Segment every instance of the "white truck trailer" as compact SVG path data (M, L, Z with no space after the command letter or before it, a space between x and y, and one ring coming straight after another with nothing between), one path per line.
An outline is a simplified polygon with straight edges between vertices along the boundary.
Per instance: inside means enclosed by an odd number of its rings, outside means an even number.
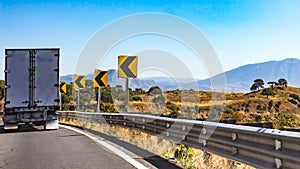
M5 49L5 100L3 121L4 123L4 129L17 129L19 125L24 124L43 125L45 129L58 129L58 116L57 111L59 107L59 48L50 48L46 49Z

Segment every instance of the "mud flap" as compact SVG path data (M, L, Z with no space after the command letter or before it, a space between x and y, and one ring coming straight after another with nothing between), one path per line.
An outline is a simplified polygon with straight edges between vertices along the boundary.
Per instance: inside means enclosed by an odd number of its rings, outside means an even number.
M44 129L47 130L57 130L59 127L58 123L58 119L54 119L56 120L47 120L45 123Z

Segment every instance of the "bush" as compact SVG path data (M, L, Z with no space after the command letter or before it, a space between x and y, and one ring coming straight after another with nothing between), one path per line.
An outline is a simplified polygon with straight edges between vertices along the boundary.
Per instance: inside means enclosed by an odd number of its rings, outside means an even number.
M297 101L292 99L288 99L289 102L295 105L297 105Z
M274 127L274 128L278 129L286 127L297 127L298 124L299 126L299 119L294 113L288 112L282 112L274 114L272 120Z
M272 109L274 102L273 104L273 100L270 100L268 104L268 109L271 110L271 107Z
M101 91L101 101L103 101L109 103L113 103L113 99L110 91L108 91L104 90L106 91Z
M262 105L258 104L260 105L257 105L256 109L259 110L265 111L266 110L266 106Z
M135 95L131 97L130 100L131 101L142 101L142 98L140 96L136 95Z
M271 88L265 88L264 90L263 88L262 95L266 95L267 97L270 96L274 96L276 94L276 90Z
M147 93L141 88L136 88L136 89L131 91L130 94L135 95L139 95Z
M149 94L147 95L159 95L157 94L161 95L162 93L162 91L160 87L156 86L152 86L147 93Z
M280 108L281 104L281 103L282 102L278 101L275 106L275 110L278 112Z
M231 109L227 109L223 112L227 114L232 114L234 111Z
M195 156L194 149L192 148L187 145L181 144L177 144L176 149L174 153L174 157L177 162L181 165L185 167L183 168L194 168L193 165L192 161L191 163L193 157Z
M170 109L172 112L178 112L180 110L175 104L168 102L166 104L166 108Z
M299 95L295 94L290 94L289 97L292 97L294 99L299 100Z

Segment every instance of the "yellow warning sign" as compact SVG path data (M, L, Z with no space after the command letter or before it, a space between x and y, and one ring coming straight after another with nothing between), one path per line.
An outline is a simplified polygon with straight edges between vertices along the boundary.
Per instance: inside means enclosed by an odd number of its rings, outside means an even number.
M108 85L108 71L106 71L96 70L94 73L94 87L107 87Z
M136 56L119 56L118 59L118 77L121 78L137 78L137 69L138 57Z
M60 82L60 83L59 87L60 86L59 90L61 94L66 94L67 92L67 87L66 82Z
M85 88L86 78L85 76L81 75L74 75L74 88L76 89L80 89Z

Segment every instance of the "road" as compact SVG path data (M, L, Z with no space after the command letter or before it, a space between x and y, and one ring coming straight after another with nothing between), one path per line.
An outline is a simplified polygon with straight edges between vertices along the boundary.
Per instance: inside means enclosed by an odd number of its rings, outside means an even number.
M17 169L21 168L26 169L57 169L55 168L64 169L91 169L95 168L100 169L111 169L116 168L129 169L136 168L126 161L112 152L100 146L89 138L76 132L63 128L56 130L45 131L28 126L24 126L19 129L20 131L8 133L4 133L2 126L0 129L0 169Z

